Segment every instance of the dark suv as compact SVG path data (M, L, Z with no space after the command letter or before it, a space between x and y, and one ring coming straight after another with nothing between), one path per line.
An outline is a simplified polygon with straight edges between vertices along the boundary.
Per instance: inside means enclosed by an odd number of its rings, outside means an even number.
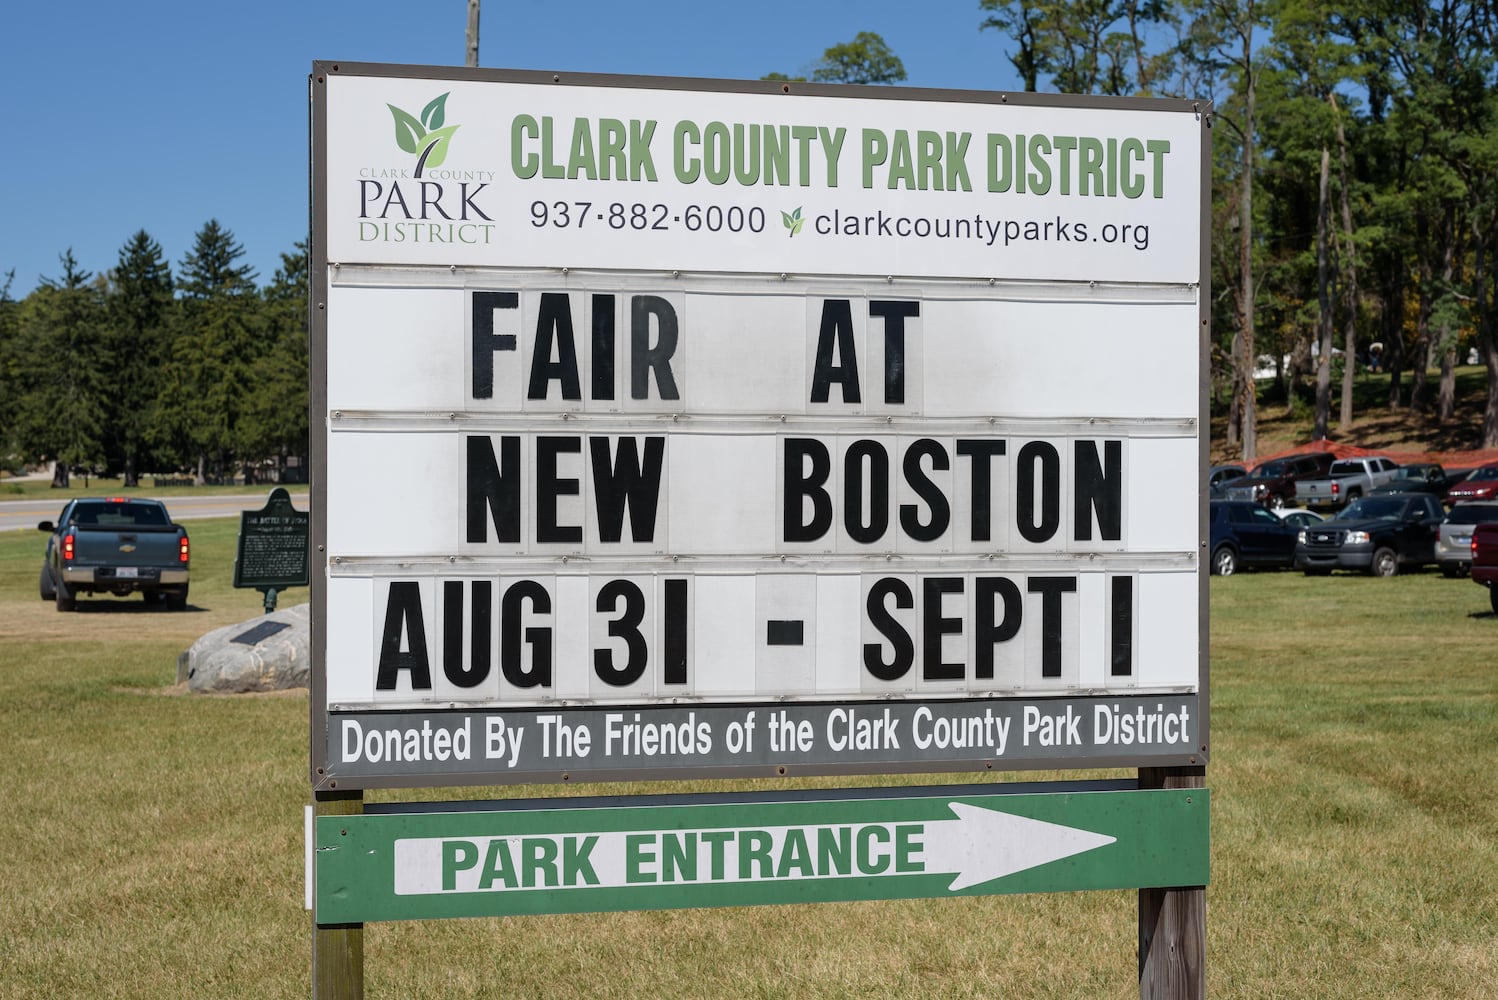
M1209 505L1210 557L1209 570L1214 575L1229 576L1241 567L1270 567L1289 568L1293 563L1298 529L1285 523L1276 515L1259 504L1251 501L1211 501Z

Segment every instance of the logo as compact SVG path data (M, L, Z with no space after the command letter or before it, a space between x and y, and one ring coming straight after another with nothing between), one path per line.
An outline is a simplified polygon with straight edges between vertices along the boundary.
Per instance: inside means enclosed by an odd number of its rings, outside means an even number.
M802 208L798 206L793 213L782 212L783 225L789 232L789 236L793 237L801 231L805 220L802 214Z
M456 125L445 126L445 104L450 92L437 96L422 109L419 119L391 104L387 104L394 118L397 145L402 151L419 156L413 176L420 178L425 168L439 166L445 161L452 136L460 126Z

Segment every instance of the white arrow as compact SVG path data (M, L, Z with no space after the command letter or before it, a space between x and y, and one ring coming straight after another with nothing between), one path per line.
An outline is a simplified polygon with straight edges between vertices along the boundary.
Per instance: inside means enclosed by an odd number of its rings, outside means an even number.
M956 891L1104 846L1116 841L1115 837L952 801L949 806L957 816L956 820L927 822L925 834L926 853L934 862L928 869L934 872L957 872L956 877L949 887L949 891Z
M703 829L521 835L497 837L396 839L394 846L394 890L397 895L711 884L955 874L948 890L957 891L1113 843L1114 837L952 801L953 819Z

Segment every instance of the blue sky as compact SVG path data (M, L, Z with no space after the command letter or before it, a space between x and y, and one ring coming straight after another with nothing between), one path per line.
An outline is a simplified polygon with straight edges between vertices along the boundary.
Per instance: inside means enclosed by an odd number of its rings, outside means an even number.
M314 59L433 65L463 64L466 0L258 0L254 3L161 0L55 2L11 0L0 14L0 107L6 124L0 140L0 280L14 269L13 297L26 296L43 277L60 276L59 255L70 247L81 268L98 273L112 268L129 236L143 228L160 243L174 273L202 224L215 217L237 237L263 285L307 228L307 77ZM982 30L978 0L767 0L734 4L681 0L635 2L485 0L481 26L480 65L491 68L754 79L774 70L794 75L810 66L826 48L867 30L879 33L905 64L909 86L987 90L1015 87L1004 38Z

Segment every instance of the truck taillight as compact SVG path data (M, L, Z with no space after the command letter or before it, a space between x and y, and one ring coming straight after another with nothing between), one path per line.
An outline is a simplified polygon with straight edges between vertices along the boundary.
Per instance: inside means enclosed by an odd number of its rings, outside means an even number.
M1331 493L1334 497L1339 493L1340 489L1340 485L1337 481L1333 481L1330 487Z
M75 556L75 537L73 533L69 533L64 536L62 546L62 557L64 561L72 561Z
M189 563L189 540L187 536L183 536L179 542L179 562L184 563Z
M1470 545L1470 554L1474 561L1475 562L1478 546L1477 533L1473 533Z

